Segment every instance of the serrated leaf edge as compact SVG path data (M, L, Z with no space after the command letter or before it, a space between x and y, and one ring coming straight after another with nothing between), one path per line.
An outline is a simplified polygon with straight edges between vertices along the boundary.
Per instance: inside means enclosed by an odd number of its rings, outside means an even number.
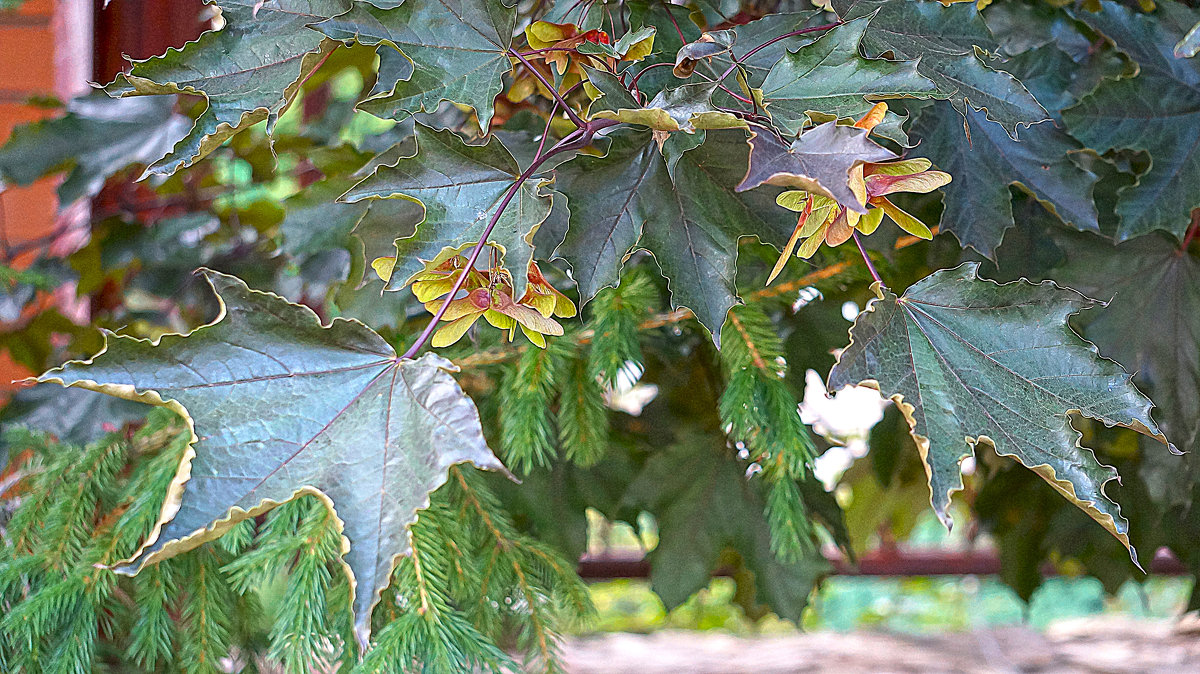
M1112 534L1129 550L1133 563L1142 569L1128 535L1128 521L1122 529L1111 515L1100 512L1094 508L1096 501L1080 499L1070 481L1058 480L1056 471L1048 463L1028 467L1014 454L1001 452L991 437L982 434L976 437L963 437L967 448L957 459L958 463L969 456L974 456L976 447L985 442L999 456L1008 457L1042 477L1046 482ZM1162 432L1147 427L1139 421L1131 419L1128 423L1115 422L1111 424L1104 420L1088 416L1078 409L1068 409L1062 412L1075 435L1075 446L1090 455L1096 464L1108 469L1110 476L1099 485L1100 494L1107 496L1105 486L1113 480L1121 481L1116 469L1100 462L1093 449L1081 445L1083 434L1070 423L1070 416L1075 415L1092 419L1110 428L1117 426L1131 429L1160 441L1173 453L1179 453ZM930 489L930 506L948 531L952 529L953 521L947 510L936 505L932 485L932 469L928 460L931 439L916 432L915 406L905 402L902 393L888 396L904 416L909 428L909 432L917 447ZM1067 315L1067 319L1092 306L1106 306L1106 302L1092 299L1073 289L1049 279L1035 283L1024 277L1007 283L1000 283L978 275L979 262L966 262L946 271L968 268L973 280L990 282L997 286L1024 284L1035 286L1047 286L1077 294L1084 302L1083 306ZM867 305L848 330L850 340L847 346L836 354L834 368L840 364L842 355L854 340L854 329L863 315L874 311L878 303L885 300L889 292L899 301L903 299L877 280L870 287L876 296ZM1101 355L1097 346L1081 336L1064 320L1062 328L1075 337L1098 358L1113 363L1124 372L1124 366ZM1146 400L1145 413L1148 418L1155 405L1132 381L1133 375L1126 372L1127 382ZM874 379L863 379L856 384L882 393L879 382ZM960 471L957 488L949 488L945 494L947 507L954 493L962 491L964 487ZM1112 501L1114 509L1120 516L1120 505Z
M199 143L197 152L192 156L167 162L176 153L174 148L164 157L147 166L136 182L141 182L154 175L169 176L196 163L222 145L228 138L261 121L267 120L266 131L274 157L273 129L278 119L293 103L302 83L318 63L342 43L326 36L316 49L302 54L298 76L284 91L278 105L267 107L260 106L242 113L235 126L223 121L219 123L213 133L205 135ZM119 74L107 85L90 84L114 98L154 95L188 94L204 97L206 107L201 116L211 108L212 104L206 92L193 86L182 86L176 81L159 82L125 72ZM208 31L178 48L170 47L162 54L139 60L129 59L131 67L162 58L172 53L182 53L189 45L198 44L204 36L218 31ZM196 128L197 118L186 136L176 143L176 147L187 139ZM109 91L123 81L127 84L118 91ZM178 162L173 168L167 165Z

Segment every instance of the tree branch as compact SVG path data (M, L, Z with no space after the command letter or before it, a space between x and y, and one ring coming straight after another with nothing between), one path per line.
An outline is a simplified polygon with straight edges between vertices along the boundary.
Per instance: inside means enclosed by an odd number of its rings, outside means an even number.
M575 125L581 129L588 126L569 105L553 84L548 81L520 52L514 49L510 48L509 53L514 56L528 69L532 72L535 76L550 92L554 98L565 110L568 116Z

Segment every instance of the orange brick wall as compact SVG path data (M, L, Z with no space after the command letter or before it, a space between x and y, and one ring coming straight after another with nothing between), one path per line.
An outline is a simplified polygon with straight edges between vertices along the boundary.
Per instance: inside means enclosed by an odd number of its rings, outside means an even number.
M16 10L0 11L0 142L6 140L14 126L51 114L44 110L25 104L31 96L53 96L66 100L86 90L92 67L92 5L90 0L29 0ZM58 206L54 191L57 181L49 179L25 188L10 187L0 194L0 234L10 246L41 237L53 231L56 226ZM9 388L9 382L28 374L11 363L6 354L0 352L0 391Z

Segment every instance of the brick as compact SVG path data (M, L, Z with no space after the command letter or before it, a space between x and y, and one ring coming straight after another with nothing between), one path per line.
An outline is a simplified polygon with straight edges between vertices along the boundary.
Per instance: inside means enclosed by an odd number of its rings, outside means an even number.
M52 16L55 6L55 0L27 0L23 4L14 10L0 11L0 24L4 24L7 20L15 22L28 17L39 17L48 19Z
M0 43L3 47L0 51L0 89L11 91L48 94L54 91L55 73L54 34L50 27L11 27L0 27Z
M13 362L7 350L0 350L0 405L7 401L8 397L22 386L13 382L35 375L25 367Z
M54 111L37 108L21 104L0 102L0 143L5 142L12 131L16 126L55 115Z

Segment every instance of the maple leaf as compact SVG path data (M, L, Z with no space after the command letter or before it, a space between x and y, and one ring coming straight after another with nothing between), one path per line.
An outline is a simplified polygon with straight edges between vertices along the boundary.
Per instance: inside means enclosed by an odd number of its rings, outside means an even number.
M1153 19L1111 2L1101 2L1101 13L1079 12L1075 16L1111 40L1138 65L1137 77L1104 81L1093 93L1062 113L1069 131L1085 145L1102 153L1112 149L1131 149L1149 152L1152 164L1134 185L1120 189L1116 210L1121 223L1115 235L1120 242L1158 229L1182 238L1189 223L1191 210L1200 206L1200 86L1200 62L1174 57L1173 46L1198 17L1195 11L1165 0Z
M973 3L958 3L946 6L920 0L833 0L833 8L844 21L874 15L862 41L868 55L877 57L889 53L900 59L918 59L917 72L934 82L940 97L947 97L959 112L965 114L968 107L985 110L988 119L1002 125L1009 134L1015 137L1017 126L1034 124L1048 119L1046 111L1018 80L1008 73L990 68L983 59L984 53L996 53L998 46Z
M831 121L820 125L804 133L788 146L773 133L760 127L753 127L750 139L751 150L746 175L737 188L739 192L749 190L762 185L774 185L799 189L831 199L858 213L866 213L865 201L854 193L849 185L851 169L868 162L881 162L898 158L894 153L868 139L869 129L840 125Z
M928 98L937 94L933 81L918 73L918 61L891 61L884 59L867 59L859 56L860 44L873 16L865 16L845 23L828 31L813 43L787 53L772 68L761 85L763 98L774 122L786 133L795 134L812 121L810 113L819 113L825 117L844 118L859 117L870 109L874 100L886 98Z
M939 271L911 286L901 298L877 282L876 296L850 329L851 342L839 355L828 379L831 391L854 385L869 385L893 400L906 416L928 474L933 509L948 527L951 523L948 511L951 493L963 489L959 463L981 442L992 446L999 455L1013 457L1090 515L1129 548L1128 525L1116 503L1104 495L1103 484L1117 477L1114 469L1099 464L1091 450L1080 446L1081 434L1071 426L1069 414L1077 413L1111 426L1128 427L1167 442L1150 415L1152 404L1130 381L1130 376L1116 363L1098 356L1095 347L1075 334L1065 321L1072 315L1095 304L1083 295L1050 282L1036 284L1020 281L1003 285L978 277L978 263L966 263L956 268Z
M680 442L653 454L626 490L624 501L653 513L659 525L660 544L647 555L652 587L669 609L679 605L711 582L712 573L731 558L726 551L736 550L738 562L753 574L754 604L768 606L784 619L799 621L815 583L831 569L828 562L819 555L811 555L794 562L784 562L772 552L770 531L761 524L764 501L755 481L746 479L746 468L724 451L724 437L716 448L710 435L681 438ZM714 449L697 461L696 447Z
M349 11L317 24L313 28L337 40L378 46L381 57L380 75L370 98L358 107L381 117L401 119L415 113L435 111L443 100L470 106L476 111L480 128L489 129L494 111L494 100L503 88L502 77L511 70L508 51L515 28L516 12L512 6L497 0L407 0L401 5L383 9L357 2Z
M1192 452L1200 435L1200 355L1196 341L1200 331L1200 264L1195 255L1183 251L1167 236L1160 234L1143 237L1115 246L1105 239L1072 235L1063 247L1068 259L1053 272L1063 283L1095 297L1110 298L1103 311L1088 318L1083 334L1109 355L1135 373L1134 380L1152 395L1160 410L1163 429L1184 451ZM1159 318L1152 329L1145 328L1146 307L1153 307Z
M341 199L351 203L372 199L400 198L421 204L425 210L419 224L376 219L360 221L354 230L361 238L379 240L391 233L397 250L390 267L376 265L377 270L385 268L389 291L401 289L432 260L448 250L458 250L477 241L506 193L522 172L518 164L499 139L492 138L484 145L468 145L452 131L436 131L422 125L416 125L417 154L401 159L393 166L381 166L347 192ZM516 297L524 294L526 278L525 272L533 255L532 237L551 210L551 198L541 195L536 180L525 181L499 219L489 241L503 252L505 265L510 271ZM416 224L415 232L400 239L403 227Z
M1015 185L1032 194L1065 222L1081 230L1099 231L1097 210L1092 195L1098 176L1071 161L1071 154L1082 150L1081 145L1060 129L1050 124L1039 124L1019 131L1019 140L1014 140L996 125L986 122L983 113L971 111L966 112L966 124L971 142L963 142L963 117L954 112L948 104L939 102L921 113L910 133L921 141L921 150L954 176L957 182L945 191L941 229L953 233L964 247L969 245L993 260L1006 231L1014 224L1009 186Z
M103 90L115 97L179 93L204 94L208 105L191 130L168 155L150 166L147 173L168 174L194 163L241 130L266 119L268 134L298 91L297 81L312 71L335 45L307 26L346 11L351 5L350 0L280 0L267 4L254 0L205 0L220 7L227 25L221 30L208 32L180 49L169 49L165 54L135 62L129 72L119 76Z
M611 147L603 157L579 156L556 168L555 188L567 197L571 224L557 254L569 262L584 303L605 287L617 285L624 261L635 247L650 251L670 285L673 306L691 308L716 341L729 308L738 302L735 284L737 241L743 236L751 236L781 246L794 227L791 217L772 203L780 190L767 187L738 195L734 187L744 171L748 147L743 132L737 130L671 134L660 150L652 132L622 127L611 134Z
M251 290L238 278L203 270L222 304L218 319L185 335L168 335L155 342L110 335L106 349L88 361L72 361L37 378L170 408L185 417L193 438L171 483L159 519L142 547L116 569L128 574L217 538L237 523L305 493L318 496L335 514L343 535L343 563L351 582L356 631L364 646L369 636L371 611L389 581L396 559L410 551L409 528L453 464L470 461L483 468L505 470L486 445L476 408L450 375L456 366L433 353L416 360L400 360L387 342L360 322L338 319L325 326L311 310L268 293Z
M75 98L68 104L65 116L17 127L0 150L0 180L19 185L28 185L40 178L68 167L67 177L58 188L59 202L64 206L98 193L107 178L131 164L152 164L165 156L188 131L191 121L174 112L176 96L159 96L115 100L101 93Z

